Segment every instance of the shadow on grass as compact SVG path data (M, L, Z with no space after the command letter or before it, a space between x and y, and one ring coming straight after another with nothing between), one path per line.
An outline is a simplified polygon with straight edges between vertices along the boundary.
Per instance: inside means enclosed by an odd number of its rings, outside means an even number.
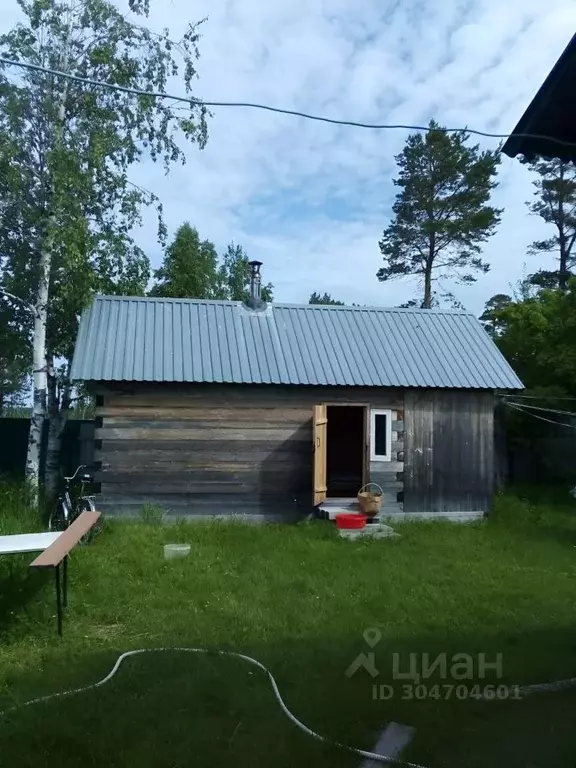
M556 524L547 522L540 523L537 529L530 532L529 537L540 540L547 539L555 542L564 547L576 550L576 529L567 529L566 525L560 521ZM576 516L576 511L574 514Z
M534 540L543 541L547 539L568 548L576 548L576 499L572 498L565 487L551 486L538 486L517 489L517 496L507 494L497 499L489 522L497 526L510 527L510 532Z
M432 768L466 766L477 768L524 768L528 765L544 765L548 768L573 768L576 758L572 724L576 690L513 701L512 683L533 683L576 674L572 651L574 627L552 631L544 630L521 634L463 635L452 631L448 637L390 637L381 626L383 639L371 648L365 641L362 627L346 635L284 640L279 643L253 643L233 650L253 656L271 669L287 707L309 727L332 739L369 750L375 745L380 731L391 720L415 726L417 735L405 758ZM0 720L0 738L5 764L33 768L70 768L78 765L137 766L160 768L193 764L204 767L277 768L312 765L322 768L357 768L362 758L320 743L298 730L280 711L265 673L241 660L218 656L176 653L142 655L129 659L109 684L96 690L13 711ZM66 639L50 653L42 672L12 674L0 707L33 697L88 684L104 677L124 648L75 653ZM397 677L397 671L407 674L414 653L414 670L421 672L423 652L432 660L439 654L447 654L448 676L436 674L419 682ZM508 686L508 698L488 702L446 693L444 686L460 685L470 693L475 685ZM473 658L474 679L455 679L452 656L466 652ZM375 678L365 670L345 674L358 654L374 651ZM483 652L491 662L502 653L502 678L487 669L487 677L479 678L478 657ZM187 645L184 637L165 638L163 645ZM379 686L389 686L393 694L382 698ZM439 686L440 696L430 695L435 685Z
M50 576L53 580L53 573L38 573L28 567L33 556L27 555L4 556L0 573L0 638L10 630L12 625L18 626L21 632L26 629L15 619L18 615L25 613L30 606L35 603L39 594L45 590Z

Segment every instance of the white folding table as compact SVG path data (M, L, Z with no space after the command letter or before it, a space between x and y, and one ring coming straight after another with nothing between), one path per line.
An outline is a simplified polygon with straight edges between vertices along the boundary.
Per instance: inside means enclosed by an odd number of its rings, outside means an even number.
M48 532L6 535L0 536L0 555L10 555L32 553L42 553L59 539L63 532ZM55 567L58 632L62 635L63 608L67 607L67 558L64 558L62 583L60 577L60 569Z
M7 535L0 536L0 555L27 553L42 552L55 541L61 534L61 532L44 532L40 533L34 533Z
M65 531L6 535L0 537L0 555L5 555L27 553L40 553L29 566L33 568L53 568L55 572L58 628L58 633L62 636L63 610L67 605L67 569L69 553L96 524L102 513L95 511L83 511L70 525ZM63 567L63 579L60 578L60 567L61 563Z

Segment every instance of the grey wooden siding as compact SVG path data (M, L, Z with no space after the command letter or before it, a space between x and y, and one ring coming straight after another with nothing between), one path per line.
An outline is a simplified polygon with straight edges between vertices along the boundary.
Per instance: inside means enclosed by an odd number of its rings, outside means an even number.
M449 390L407 390L405 394L404 512L411 513L488 511L490 505L494 483L493 430L494 397L490 392Z
M106 510L137 513L146 501L159 504L174 514L220 515L247 514L268 519L295 517L310 512L312 504L312 406L317 403L355 403L402 412L403 400L401 391L384 388L362 388L204 384L144 384L99 385L96 390L103 400L96 413L102 424L96 431L96 439L102 442L97 457L101 462L102 505ZM393 460L373 472L386 491L385 503L396 503L399 463Z

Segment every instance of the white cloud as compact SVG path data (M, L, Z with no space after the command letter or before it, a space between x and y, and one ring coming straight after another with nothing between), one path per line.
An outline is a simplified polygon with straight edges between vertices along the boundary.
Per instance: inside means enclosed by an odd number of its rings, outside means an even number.
M206 0L152 0L151 27L168 27L177 39L184 21L208 16L200 46L198 95L206 99L260 102L340 118L373 122L426 122L433 115L441 124L464 125L503 133L512 129L576 27L576 7L572 0L527 0L505 3L500 0L356 0L273 0L228 0L218 3ZM345 300L369 304L395 304L411 296L412 285L380 284L374 277L381 261L377 243L387 222L393 197L394 154L400 151L407 133L343 128L255 110L214 107L209 143L203 153L191 146L186 164L165 177L161 168L147 162L135 169L135 180L160 194L171 231L187 218L220 247L233 238L264 263L264 279L273 281L278 301L305 301L312 290L328 291ZM538 267L526 257L527 244L541 233L542 223L527 214L525 202L532 194L529 173L517 162L504 157L495 202L506 210L498 233L484 249L493 270L471 287L456 287L456 294L469 308L479 312L488 296L506 289L521 276L524 263ZM138 238L157 264L160 254L153 243L154 221L149 216ZM2 27L8 25L16 0L4 0ZM478 139L482 146L495 147L493 140Z

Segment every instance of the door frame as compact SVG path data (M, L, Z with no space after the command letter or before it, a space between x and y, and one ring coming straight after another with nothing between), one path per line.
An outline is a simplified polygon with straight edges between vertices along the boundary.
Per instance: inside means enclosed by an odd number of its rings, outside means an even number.
M371 404L366 402L336 402L327 401L322 403L326 408L333 407L358 407L363 409L363 423L364 445L362 453L362 486L370 482L370 414ZM329 426L328 411L327 413L327 440Z

